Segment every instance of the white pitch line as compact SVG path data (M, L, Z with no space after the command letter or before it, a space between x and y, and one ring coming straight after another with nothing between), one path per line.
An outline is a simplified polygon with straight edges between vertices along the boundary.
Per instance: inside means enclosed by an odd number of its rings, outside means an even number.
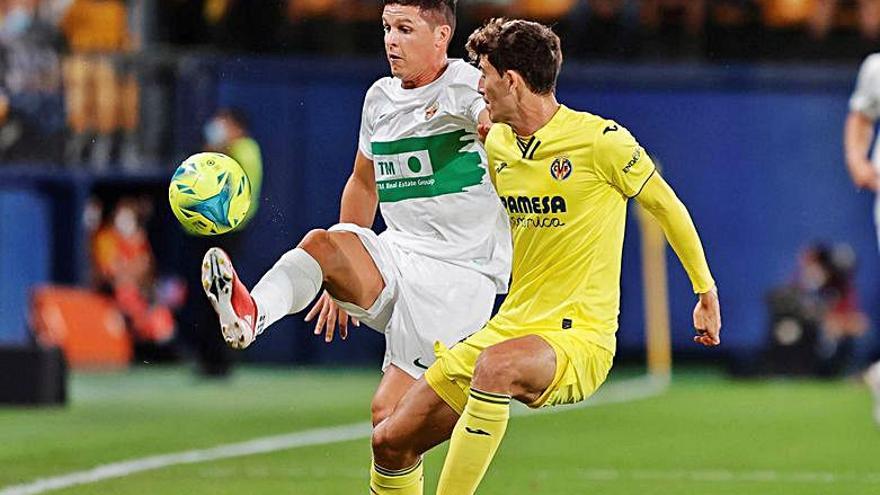
M32 483L10 486L0 491L0 495L33 495L80 485L92 483L176 465L200 463L250 455L260 454L300 447L329 444L365 438L370 435L371 425L367 422L334 427L314 429L291 434L261 438L243 442L218 446L213 448L160 455L101 465L89 470L74 472L65 475L37 480Z
M29 483L9 486L0 490L0 495L33 495L116 478L177 465L200 463L311 446L324 445L366 438L370 436L372 427L368 421L340 426L314 429L282 435L259 438L244 442L222 445L211 448L145 457L101 465L88 470L78 471L63 475L39 479ZM633 379L621 380L609 384L588 400L572 406L531 410L524 407L515 409L513 415L561 413L582 408L644 399L662 393L669 382L646 376Z

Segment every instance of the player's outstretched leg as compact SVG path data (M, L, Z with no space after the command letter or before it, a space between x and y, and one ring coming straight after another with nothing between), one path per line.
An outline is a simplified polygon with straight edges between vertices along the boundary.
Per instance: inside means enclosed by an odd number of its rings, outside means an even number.
M218 248L213 248L206 253L202 268L202 278L205 291L219 315L224 336L232 347L246 348L264 329L285 316L303 310L315 297L323 287L335 298L369 309L384 288L384 281L376 265L356 233L345 231L330 231L317 229L308 233L297 247L285 253L260 280L249 293L237 276L228 255Z
M419 495L423 494L422 454L434 446L448 439L458 417L455 411L444 402L427 384L424 379L420 379L409 390L388 418L374 428L372 437L373 463L371 470L370 489L374 495Z
M313 299L320 289L322 282L321 266L306 251L298 247L284 254L250 292L239 279L229 256L220 248L211 248L205 255L202 266L202 282L205 292L218 314L224 339L232 347L242 349L250 345L263 330L283 316L300 311Z
M535 403L552 383L556 372L556 355L552 347L538 336L527 336L500 343L484 350L477 359L469 397L462 414L455 426L451 436L449 449L438 484L436 495L472 495L481 481L505 434L509 418L511 397L528 404Z

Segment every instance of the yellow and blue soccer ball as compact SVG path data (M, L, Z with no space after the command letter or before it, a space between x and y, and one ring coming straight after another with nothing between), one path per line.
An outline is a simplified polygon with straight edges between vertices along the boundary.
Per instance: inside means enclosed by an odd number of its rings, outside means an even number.
M233 230L246 218L251 202L251 188L247 175L239 164L233 159L221 153L203 152L191 156L182 162L173 175L169 188L169 201L173 213L187 231L199 235L217 235Z

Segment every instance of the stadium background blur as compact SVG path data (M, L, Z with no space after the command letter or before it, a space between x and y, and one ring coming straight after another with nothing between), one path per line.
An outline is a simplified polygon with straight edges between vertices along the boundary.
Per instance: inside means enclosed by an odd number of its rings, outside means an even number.
M52 325L39 310L46 301L72 301L68 326L94 326L99 311L123 315L123 347L140 346L114 355L97 340L85 340L73 368L142 368L167 360L183 371L200 358L207 304L198 285L198 263L207 243L184 234L165 204L168 177L182 158L205 148L204 126L219 109L232 108L246 116L250 134L262 148L264 182L257 214L235 238L236 266L248 286L309 229L331 225L337 220L340 193L351 167L364 91L386 73L378 2L371 0L0 0L0 346L8 350L53 342ZM567 55L558 90L562 103L623 122L663 166L664 174L691 210L721 292L724 321L722 349L704 350L691 344L691 287L673 254L668 252L671 325L675 360L699 363L697 378L707 366L742 375L796 372L814 353L772 354L779 344L766 294L797 277L800 252L817 241L849 245L855 255L854 286L869 321L880 322L877 241L872 215L873 195L854 191L843 163L842 128L860 60L880 47L880 1L870 0L461 0L451 55L461 57L465 38L486 16L524 16L556 25ZM328 367L378 367L384 346L381 336L366 330L354 332L348 342L322 343L297 316L282 321L236 360L243 362ZM148 275L138 285L147 306L168 311L140 327L114 289L103 287L95 239L102 226L113 225L119 205L133 209L142 235L135 253L147 252ZM618 363L643 363L645 340L638 230L631 223L625 247ZM848 376L877 356L876 323L853 339L852 354L838 374ZM76 405L78 389L94 394L130 374L98 375L76 371L69 400ZM32 466L0 479L0 486L45 474ZM870 423L867 393L846 413ZM312 383L343 382L344 375L318 375ZM709 373L711 389L730 384ZM360 371L343 388L368 380ZM159 399L161 392L146 387L143 397ZM223 408L235 395L212 398ZM767 362L775 356L788 364L778 368ZM169 443L143 453L175 450ZM180 377L174 386L196 386ZM42 453L30 453L38 466ZM821 389L831 397L839 388ZM156 380L170 380L163 370Z

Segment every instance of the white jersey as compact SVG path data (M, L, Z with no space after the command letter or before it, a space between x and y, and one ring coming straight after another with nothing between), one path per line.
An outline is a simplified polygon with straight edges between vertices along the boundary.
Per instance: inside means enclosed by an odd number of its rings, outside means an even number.
M849 102L850 111L860 112L876 122L880 116L880 53L868 56L864 61L861 66L855 88ZM876 195L875 200L874 211L875 223L877 231L878 245L880 245L880 195ZM871 160L876 169L880 170L880 148L876 140L871 155Z
M876 121L880 116L880 53L868 56L864 61L860 69L855 89L849 101L849 106L851 111L857 111ZM871 156L875 167L880 168L880 147L875 143Z
M381 237L406 250L476 270L494 281L499 292L505 292L509 278L512 248L507 218L490 181L486 166L486 153L476 134L478 116L485 106L478 91L479 71L462 60L450 60L447 68L438 79L423 87L404 90L399 79L390 77L379 79L367 92L363 108L359 140L359 151L373 161L381 212L388 228Z

